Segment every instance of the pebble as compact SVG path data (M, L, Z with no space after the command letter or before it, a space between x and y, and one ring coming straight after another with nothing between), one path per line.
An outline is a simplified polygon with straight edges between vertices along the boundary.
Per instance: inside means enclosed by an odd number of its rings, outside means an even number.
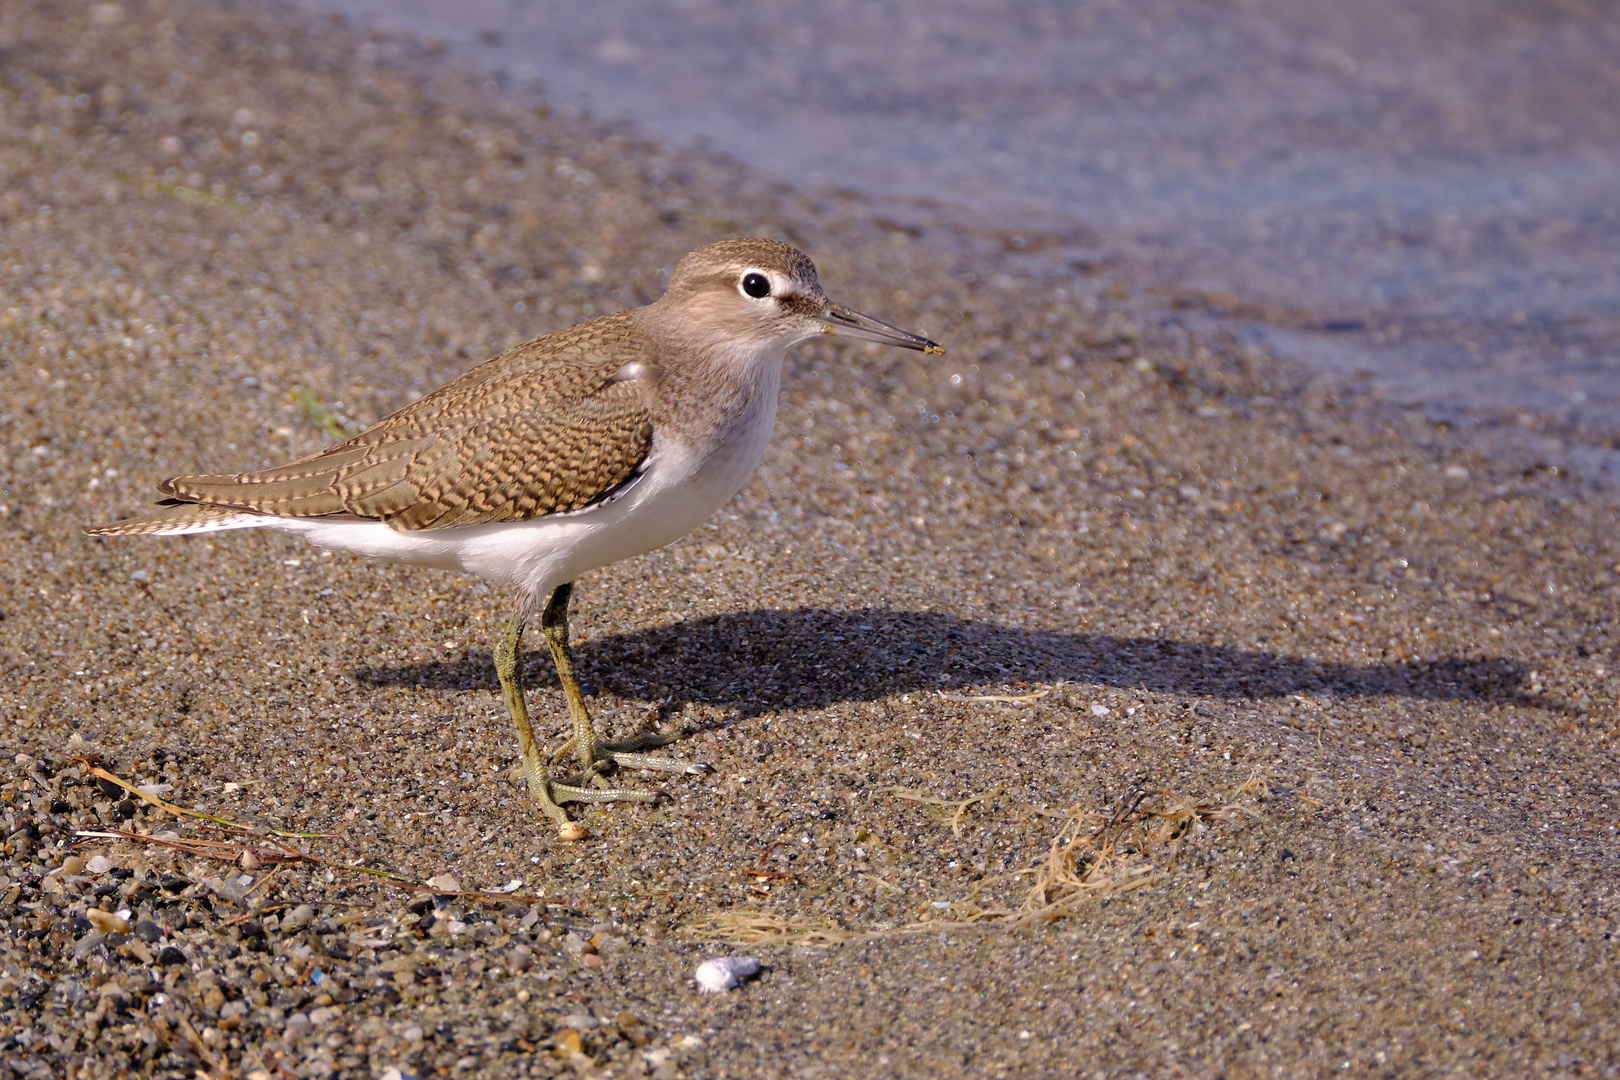
M287 1018L283 1036L290 1045L303 1040L310 1033L312 1026L311 1018L303 1012L294 1012Z
M311 923L314 918L314 909L309 905L301 905L282 915L280 926L283 931L298 929Z
M110 934L114 933L125 934L129 933L131 928L129 922L124 918L114 913L92 908L86 912L87 919L96 930L104 934Z
M742 979L757 975L761 969L760 961L751 957L710 958L696 968L695 977L701 991L707 993L715 993L727 991L737 987Z

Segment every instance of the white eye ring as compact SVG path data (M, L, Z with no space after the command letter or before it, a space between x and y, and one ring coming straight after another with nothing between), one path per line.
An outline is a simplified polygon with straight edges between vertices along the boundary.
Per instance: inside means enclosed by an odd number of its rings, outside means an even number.
M772 294L771 282L765 274L758 271L748 271L740 280L739 287L745 296L758 300L769 299Z

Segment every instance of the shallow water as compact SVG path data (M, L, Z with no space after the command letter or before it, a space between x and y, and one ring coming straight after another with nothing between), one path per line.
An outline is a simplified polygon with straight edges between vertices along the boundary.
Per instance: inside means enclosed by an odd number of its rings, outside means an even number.
M1620 427L1620 18L1610 9L1530 2L1261 0L1142 0L1130 3L949 2L744 4L717 0L633 0L613 5L548 5L525 0L322 0L318 6L446 40L456 55L520 79L539 79L554 100L632 119L643 132L683 145L697 140L795 185L839 185L889 199L937 202L930 212L1067 238L1044 252L1068 273L1095 263L1099 251L1143 266L1153 282L1244 326L1300 360L1337 371L1366 372L1399 395L1463 411L1535 410L1584 425Z

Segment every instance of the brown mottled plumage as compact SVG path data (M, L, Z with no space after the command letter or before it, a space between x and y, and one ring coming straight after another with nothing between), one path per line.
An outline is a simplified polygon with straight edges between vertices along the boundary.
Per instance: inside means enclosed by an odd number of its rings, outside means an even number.
M89 529L92 535L123 535L155 531L196 513L185 506L296 518L343 515L382 520L395 529L413 530L518 521L579 509L604 497L632 477L652 446L653 426L645 394L632 380L615 378L640 348L624 311L513 347L341 444L286 465L244 474L181 476L161 482L159 490L180 503L145 519Z

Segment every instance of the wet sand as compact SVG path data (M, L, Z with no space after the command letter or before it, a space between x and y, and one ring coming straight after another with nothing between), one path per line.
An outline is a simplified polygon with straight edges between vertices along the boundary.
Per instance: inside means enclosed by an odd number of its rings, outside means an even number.
M227 1075L1000 1076L1609 1075L1620 1069L1615 922L1617 495L1555 461L1515 455L1346 387L1316 380L1157 301L1121 273L1053 283L996 238L894 228L857 199L796 195L719 160L648 144L445 70L415 45L245 6L26 4L0 12L0 665L0 819L0 1076ZM811 342L790 353L775 442L754 483L708 527L665 551L589 576L576 594L575 639L601 727L682 732L678 752L717 766L704 781L667 781L662 805L584 813L589 839L564 845L528 803L488 653L512 599L457 576L370 565L267 535L109 543L78 530L138 510L165 475L267 464L319 449L327 438L289 395L306 390L351 428L370 423L507 344L652 297L681 253L728 234L781 236L811 252L832 297L946 343L944 359ZM755 955L765 970L729 994L700 995L692 972L707 955ZM177 805L301 837L217 831L143 803L92 766ZM558 733L566 721L548 664L530 660L531 710Z

